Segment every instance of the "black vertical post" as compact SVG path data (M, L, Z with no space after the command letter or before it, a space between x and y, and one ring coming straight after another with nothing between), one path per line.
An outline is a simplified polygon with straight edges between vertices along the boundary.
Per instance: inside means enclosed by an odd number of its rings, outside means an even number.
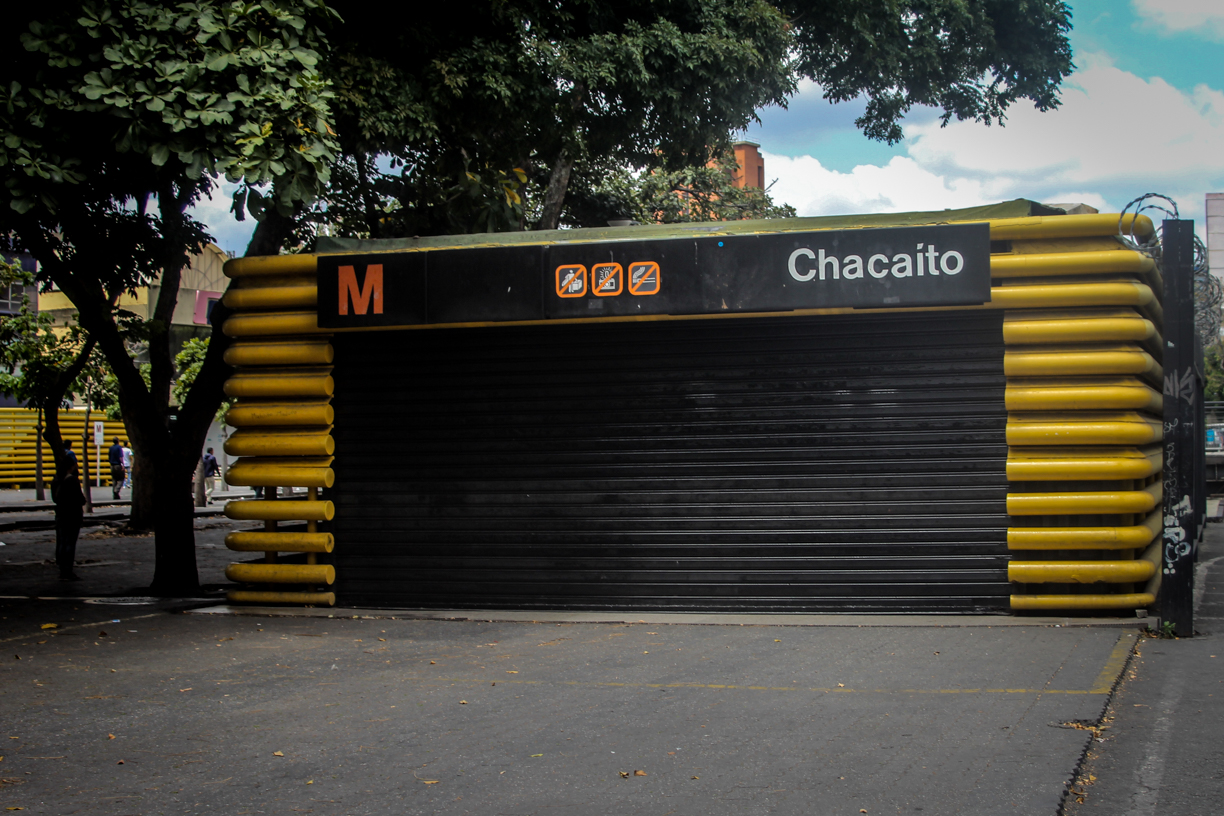
M1202 381L1196 368L1193 284L1194 245L1193 220L1166 220L1163 225L1162 241L1164 288L1163 362L1164 432L1163 495L1163 575L1158 603L1162 625L1171 624L1177 636L1191 636L1194 630L1193 611L1194 569L1200 524L1198 511L1204 487L1197 479L1198 419L1201 401Z

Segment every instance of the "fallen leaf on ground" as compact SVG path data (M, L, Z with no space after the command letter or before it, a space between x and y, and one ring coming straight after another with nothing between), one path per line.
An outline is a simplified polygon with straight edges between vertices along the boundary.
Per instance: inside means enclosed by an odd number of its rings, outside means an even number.
M119 765L121 765L125 764L125 761L121 759L117 761L118 766Z
M437 780L421 780L424 784L429 785L437 784L440 782Z
M278 757L282 757L284 756L283 752L279 751L275 751L272 755Z
M636 776L644 777L648 775L646 771L640 770L635 770L633 775Z
M515 674L520 673L516 670L507 670L506 673Z
M430 663L430 665L436 665L436 661L431 660Z
M690 778L693 780L698 780L701 778L698 776L694 776Z
M838 687L844 687L844 684L842 683L838 683Z
M779 639L775 639L774 642L778 643L783 642Z
M313 784L313 780L309 780L305 783L308 785L312 785Z
M466 700L462 700L458 702L461 704L466 706L467 702Z
M59 624L53 623L41 624L41 629L45 630L52 629L57 629Z
M193 687L189 687L181 689L180 688L180 692L185 692L193 690Z
M860 809L859 813L864 813L864 814L868 812L866 809Z
M530 756L533 758L540 757L541 757L544 755L542 754L535 754Z
M630 776L629 772L618 772L621 778L627 778Z
M114 734L108 734L108 739L111 740L115 739L116 738Z

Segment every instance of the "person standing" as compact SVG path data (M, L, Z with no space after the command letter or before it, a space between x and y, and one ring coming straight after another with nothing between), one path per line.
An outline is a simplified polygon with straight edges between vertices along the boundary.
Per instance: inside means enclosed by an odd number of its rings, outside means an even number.
M217 459L214 454L214 448L208 447L203 459L203 472L205 483L205 490L206 500L208 504L213 504L213 494L215 489L216 479L220 472L219 464Z
M125 479L123 487L130 490L132 486L132 476L134 461L134 455L132 449L127 445L127 440L122 440L122 462L125 474Z
M108 450L108 461L111 469L112 493L113 499L118 500L120 496L120 492L126 479L126 471L123 464L123 448L118 437L112 437L112 444Z
M58 468L50 486L55 507L56 543L56 561L61 580L72 581L81 580L74 574L75 550L83 520L83 509L85 501L80 482L78 461L72 447L71 441L65 441L62 469Z

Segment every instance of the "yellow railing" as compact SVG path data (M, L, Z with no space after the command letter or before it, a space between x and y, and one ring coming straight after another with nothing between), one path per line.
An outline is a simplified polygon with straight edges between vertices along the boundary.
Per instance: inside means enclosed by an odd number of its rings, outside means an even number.
M35 484L37 451L37 411L24 408L0 408L0 485L12 487L31 487ZM113 437L128 439L123 421L109 420L97 412L90 412L87 449L89 473L95 486L99 484L99 473L102 484L109 484L109 469L107 451ZM59 422L63 438L72 441L83 471L87 463L81 454L86 411L82 409L59 410ZM54 473L54 463L51 451L44 441L43 448L44 482L49 483ZM93 443L93 422L103 421L105 442L100 455Z

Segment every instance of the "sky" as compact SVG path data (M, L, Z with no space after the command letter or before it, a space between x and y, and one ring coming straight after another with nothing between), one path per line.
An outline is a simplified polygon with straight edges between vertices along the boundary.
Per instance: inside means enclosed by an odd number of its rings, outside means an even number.
M864 108L861 102L829 104L814 84L805 84L786 109L766 108L744 137L760 144L773 199L793 205L801 215L895 212L971 206L1023 197L1049 203L1080 202L1114 213L1143 193L1160 192L1177 201L1182 217L1194 219L1201 233L1206 192L1224 192L1224 0L1072 0L1073 28L1070 36L1076 70L1062 85L1062 106L1042 114L1022 100L1011 108L1004 127L957 121L941 128L935 109L914 110L904 121L905 140L893 147L864 138L853 124Z
M1202 234L1205 193L1224 192L1224 0L1072 0L1073 28L1070 36L1076 70L1063 83L1061 108L1042 114L1023 100L1012 107L1004 127L958 122L941 127L935 109L913 110L904 122L905 139L893 147L865 138L853 124L864 108L861 101L830 105L812 83L805 84L786 107L760 110L760 123L749 128L743 137L760 144L773 199L793 205L800 215L847 214L957 208L1026 197L1047 203L1081 202L1114 213L1143 193L1160 192L1177 201L1182 217L1194 219ZM253 229L251 220L238 224L228 212L232 185L221 185L195 212L207 224L222 249L241 255Z

